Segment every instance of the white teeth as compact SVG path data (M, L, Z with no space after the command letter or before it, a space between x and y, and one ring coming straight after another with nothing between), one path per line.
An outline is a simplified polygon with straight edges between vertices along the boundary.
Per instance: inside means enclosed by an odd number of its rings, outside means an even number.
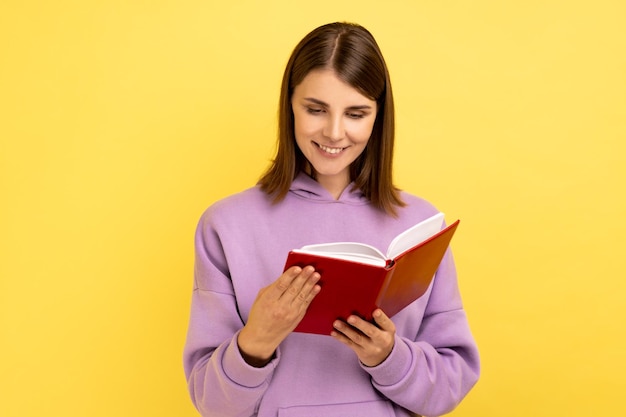
M333 154L337 154L341 152L345 148L332 148L321 145L318 145L322 150L328 153Z

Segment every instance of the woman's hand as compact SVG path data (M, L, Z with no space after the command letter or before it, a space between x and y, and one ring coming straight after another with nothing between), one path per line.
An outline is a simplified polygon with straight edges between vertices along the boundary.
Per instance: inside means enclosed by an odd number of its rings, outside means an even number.
M251 308L248 321L240 333L238 339L238 345L241 353L245 360L251 365L259 367L263 366L271 360L277 347L293 330L303 318L310 303L319 292L321 288L317 285L320 275L310 265L304 268L292 267L286 270L276 281L260 290Z
M337 329L330 334L335 338L340 341L352 349L356 354L363 365L370 367L376 366L383 362L390 354L394 346L396 329L394 323L384 313L380 308L374 311L373 316L377 326L356 316L351 316L347 319L347 323L339 320L334 322L334 328Z

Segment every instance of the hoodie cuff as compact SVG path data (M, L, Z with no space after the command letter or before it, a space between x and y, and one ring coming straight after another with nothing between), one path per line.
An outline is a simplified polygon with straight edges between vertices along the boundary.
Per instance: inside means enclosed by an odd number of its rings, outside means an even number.
M379 365L372 367L367 367L361 363L362 368L369 373L375 383L380 386L390 386L398 383L410 371L412 360L412 355L411 350L404 340L396 335L394 347L388 357Z
M224 372L229 379L234 383L241 386L249 388L255 388L262 385L270 378L274 371L276 366L279 362L280 354L279 350L276 351L275 355L270 362L263 367L259 368L249 365L242 356L237 344L238 332L232 339L230 343L226 349L222 358L222 364Z

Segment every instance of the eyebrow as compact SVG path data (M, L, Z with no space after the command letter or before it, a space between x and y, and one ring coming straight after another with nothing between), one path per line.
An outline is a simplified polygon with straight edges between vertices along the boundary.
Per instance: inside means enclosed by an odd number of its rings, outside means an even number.
M306 97L303 99L319 105L326 107L330 107L328 104L321 100L310 97ZM354 106L350 106L345 109L347 110L363 110L372 109L372 106L368 105L356 105Z

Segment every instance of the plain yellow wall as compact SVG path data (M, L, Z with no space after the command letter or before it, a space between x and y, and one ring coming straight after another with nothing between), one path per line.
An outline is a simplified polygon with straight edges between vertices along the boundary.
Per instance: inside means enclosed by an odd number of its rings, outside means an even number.
M626 4L622 0L572 1L320 1L309 3L286 1L10 1L0 4L0 414L4 417L45 416L195 416L186 391L181 362L192 280L193 232L201 212L216 199L253 185L274 151L276 107L280 77L290 51L304 34L321 24L337 20L357 21L372 30L387 57L397 101L397 185L432 201L451 218L463 219L454 246L466 308L483 357L483 378L453 416L626 416L625 260L626 210Z

